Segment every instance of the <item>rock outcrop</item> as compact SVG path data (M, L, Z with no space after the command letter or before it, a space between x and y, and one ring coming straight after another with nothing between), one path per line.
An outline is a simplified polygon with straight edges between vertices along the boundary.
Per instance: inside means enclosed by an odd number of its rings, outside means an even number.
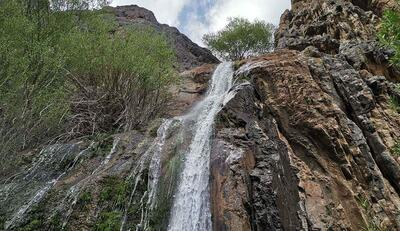
M375 41L382 10L393 2L367 1L292 0L292 10L284 12L276 37L277 50L271 54L237 62L236 78L248 83L223 110L220 114L212 157L212 194L214 198L214 230L400 230L400 158L393 150L400 137L400 115L390 104L391 99L398 98L399 71L388 62L392 52L383 48Z
M169 26L165 24L160 24L152 12L136 5L131 5L127 6L120 6L113 9L118 21L121 26L138 25L144 25L149 26L160 32L164 33L171 44L173 46L176 53L179 66L178 68L182 71L194 68L206 64L214 64L219 63L219 60L208 50L199 46L191 41L187 36L179 32L177 28Z

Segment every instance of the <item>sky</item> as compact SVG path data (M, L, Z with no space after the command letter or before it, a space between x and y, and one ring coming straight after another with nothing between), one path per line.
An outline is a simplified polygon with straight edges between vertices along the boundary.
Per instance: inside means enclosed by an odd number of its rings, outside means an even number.
M183 33L200 45L204 45L201 39L204 34L217 31L223 28L228 23L228 18L237 16L246 18L252 21L257 19L278 25L280 17L285 10L290 8L290 0L113 0L111 6L135 4L153 11L156 17L160 23L164 23L178 28Z

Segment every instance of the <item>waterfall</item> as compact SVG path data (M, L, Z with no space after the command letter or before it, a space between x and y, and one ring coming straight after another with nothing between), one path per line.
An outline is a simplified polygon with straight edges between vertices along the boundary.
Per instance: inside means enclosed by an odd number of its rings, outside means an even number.
M146 163L150 158L149 169L148 199L147 203L149 211L154 208L156 193L157 195L157 187L159 180L161 176L161 155L163 150L164 144L166 140L169 128L174 124L175 120L166 120L160 127L157 132L157 137L152 144L148 150L143 155L139 160L139 162L134 169L128 178L128 180L134 179L134 188L130 194L128 202L125 208L124 215L121 224L120 231L124 230L127 219L128 211L133 201L133 197L136 191L137 186L142 176L141 175ZM147 224L141 224L142 226L147 227ZM147 214L144 215L147 216Z
M212 229L211 221L210 202L209 180L210 170L210 159L211 139L215 117L220 110L227 96L229 96L229 90L232 88L234 71L231 63L222 63L217 68L213 74L209 89L205 98L194 107L185 119L195 121L194 134L188 151L184 157L184 165L181 173L179 185L174 198L168 230L173 231L188 231L192 230L201 231L208 231Z
M53 145L43 149L40 153L38 158L27 171L26 175L20 174L22 179L17 179L19 175L15 175L15 178L11 180L9 184L11 185L15 182L15 187L7 187L7 191L4 196L5 197L4 201L9 197L11 193L18 193L26 189L28 195L33 193L29 199L13 214L10 219L6 221L4 226L5 230L12 229L17 224L23 220L32 207L40 203L50 190L57 184L59 180L75 167L75 166L81 159L81 157L87 153L90 147L79 152L74 158L67 169L63 170L61 162L62 164L68 156L74 155L78 148L78 144L69 144L65 145ZM31 189L35 192L30 192ZM53 179L53 173L55 176ZM38 187L36 191L34 189Z

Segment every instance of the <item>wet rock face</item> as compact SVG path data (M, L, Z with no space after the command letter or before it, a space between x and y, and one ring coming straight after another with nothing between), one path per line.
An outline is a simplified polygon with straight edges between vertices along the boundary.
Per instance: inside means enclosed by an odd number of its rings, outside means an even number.
M249 102L259 106L242 106L247 114L242 120L223 119L225 126L242 128L241 132L223 132L226 128L218 129L218 134L228 134L222 138L236 144L235 137L243 137L254 161L247 173L250 179L247 183L249 197L250 205L249 216L253 216L253 229L278 230L281 226L286 230L359 230L372 225L390 230L396 230L400 228L399 212L400 206L399 193L399 160L389 152L399 135L400 115L389 110L387 99L391 93L391 83L383 77L379 77L357 71L342 55L330 55L319 52L316 48L309 48L302 52L282 50L266 56L243 61L237 73L238 77L245 76L254 86L258 100L252 101L250 96L243 104L238 100L231 100L237 105L245 105ZM229 103L225 110L229 118L242 118L242 112L233 110ZM252 123L258 123L258 132L249 133ZM262 226L258 226L258 222L266 222ZM222 184L229 184L229 180L225 180ZM262 214L264 219L257 219Z
M164 33L171 44L175 50L179 66L180 71L191 69L200 66L204 64L214 64L219 63L219 60L208 50L199 46L191 41L187 36L179 32L177 28L171 27L165 24L160 24L156 19L152 12L144 8L142 8L136 5L132 5L128 6L120 6L113 9L116 15L118 21L121 26L134 25L144 25L149 26L160 32Z
M292 200L295 196L281 201L281 195L290 195L279 190L284 189L275 181L281 165L280 158L281 152L285 153L286 149L280 149L283 143L276 133L276 127L270 115L267 120L260 121L263 117L260 102L256 95L255 89L250 85L244 85L230 102L224 108L219 115L216 136L213 142L213 147L211 157L211 191L213 206L213 219L214 230L279 230L283 228L290 229L298 226L297 221L296 209L290 210L297 206L297 202ZM288 213L280 215L278 207L285 200L286 208L281 209ZM282 184L286 180L282 179Z
M216 69L217 65L213 64L207 64L185 71L180 74L180 84L169 91L173 94L173 99L169 107L167 114L168 117L171 117L181 115L187 112L192 107L194 103L198 101L203 97L206 92L208 88L208 84L215 69Z

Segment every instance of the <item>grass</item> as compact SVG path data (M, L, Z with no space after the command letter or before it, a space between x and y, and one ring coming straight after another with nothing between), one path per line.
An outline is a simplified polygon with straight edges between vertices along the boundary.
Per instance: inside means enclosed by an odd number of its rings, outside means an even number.
M122 216L122 212L117 211L113 211L111 212L102 212L100 215L100 219L95 228L96 231L112 231L119 230L121 224L120 224Z
M130 189L130 185L126 182L123 180L116 177L106 177L104 181L104 187L100 194L100 202L110 202L117 207L119 207L123 208L129 196Z
M395 84L395 91L398 93L400 93L400 83L396 83L398 84Z
M392 155L396 157L400 157L400 140L397 140L395 144L392 148L391 151Z
M95 226L94 230L99 231L112 231L120 229L121 221L123 214L123 210L131 192L131 185L123 179L114 176L110 176L103 179L102 184L102 189L99 196L99 205L101 209L100 215L97 220ZM86 194L82 194L83 198L83 201L91 201L91 195Z
M386 231L386 230L381 228L376 222L373 218L374 218L373 215L372 206L367 197L363 195L359 195L355 197L360 207L361 206L362 207L367 216L367 220L366 223L363 224L362 229L364 231Z
M356 197L358 203L365 211L369 211L369 210L371 207L370 203L367 197L363 196L364 195L360 195Z
M86 191L87 192L83 192L79 197L78 201L78 205L83 206L81 207L86 207L86 205L88 205L92 200L92 195L91 193Z
M398 99L393 96L390 96L389 101L389 106L394 112L399 113L400 113L400 103Z

